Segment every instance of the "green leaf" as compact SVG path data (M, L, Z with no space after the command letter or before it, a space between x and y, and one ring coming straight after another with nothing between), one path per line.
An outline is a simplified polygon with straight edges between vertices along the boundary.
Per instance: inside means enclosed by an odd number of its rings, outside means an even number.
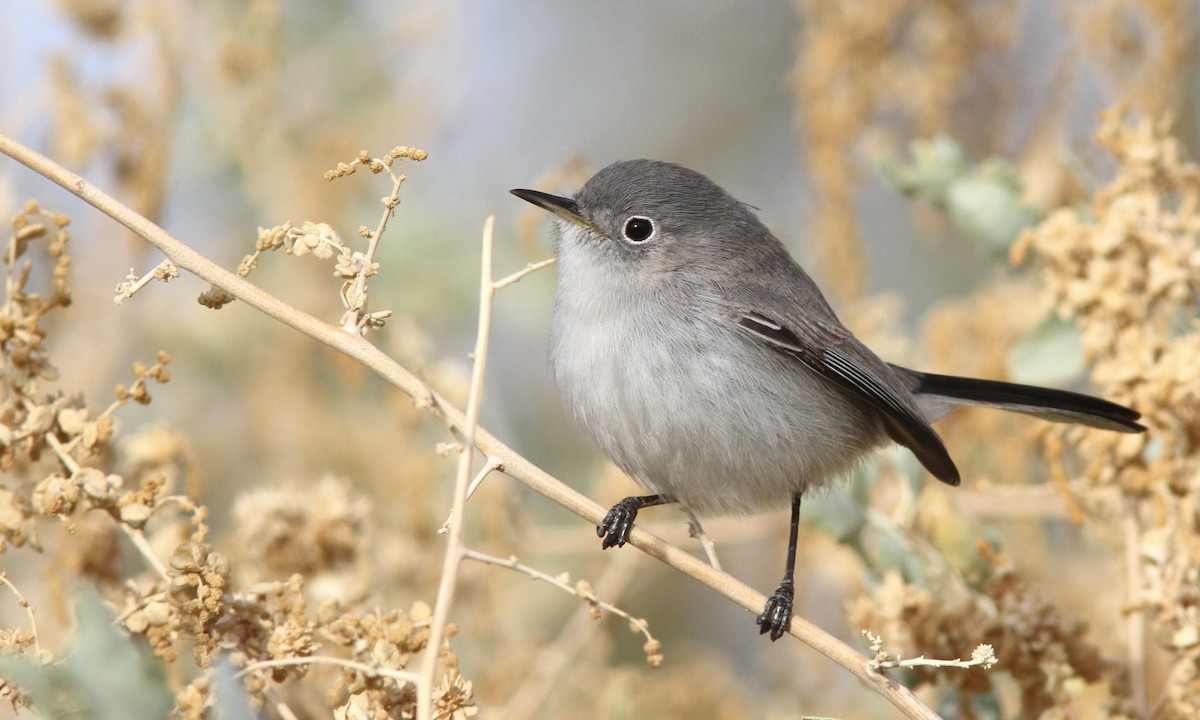
M857 537L866 521L861 504L846 489L839 487L831 490L816 502L805 503L802 507L804 517L812 526L832 537L840 543L857 545Z
M914 140L909 147L909 159L889 158L881 162L880 169L885 179L904 195L916 198L943 212L959 234L989 254L997 255L1006 252L1022 231L1038 222L1041 213L1021 201L1021 182L1016 172L1008 162L998 158L991 158L974 165L953 138L940 136L930 140Z
M946 136L939 136L931 140L916 139L909 146L911 160L906 161L898 158L888 158L882 162L880 168L886 180L905 195L917 197L943 210L948 187L970 170L969 161L956 141Z
M1024 229L1035 224L1041 216L1035 209L1021 202L1018 190L1003 178L982 173L961 179L951 184L947 192L946 205L948 216L960 234L984 251L995 254L1005 253Z
M94 590L89 588L80 593L77 604L77 626L72 647L62 662L41 665L21 657L0 657L0 673L32 698L36 716L51 718L68 717L78 720L160 720L168 716L174 705L174 696L167 688L161 666L141 640L134 639L114 627L115 618Z
M1014 381L1027 384L1060 386L1067 385L1081 377L1085 370L1082 341L1078 327L1051 314L1037 328L1013 348L1008 359L1009 370Z

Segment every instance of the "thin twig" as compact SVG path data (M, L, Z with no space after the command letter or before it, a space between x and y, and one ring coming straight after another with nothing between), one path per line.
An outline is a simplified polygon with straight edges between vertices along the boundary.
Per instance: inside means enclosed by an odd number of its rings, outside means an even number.
M492 261L494 216L489 216L484 225L482 245L479 315L472 376L469 390L465 426L462 431L463 445L460 452L453 503L447 536L447 543L428 643L423 658L418 685L417 720L431 720L435 676L464 552L464 517L476 441L475 437L482 398L494 295L492 276Z
M934 667L950 667L964 669L975 667L980 667L987 669L994 659L973 658L968 660L963 660L959 658L952 660L943 660L926 657L922 655L914 658L889 660L880 662L880 667L893 668Z
M649 641L655 640L649 629L649 625L644 619L635 617L616 606L599 599L589 586L572 585L564 576L551 576L530 566L520 563L514 555L504 559L466 548L463 554L464 558L513 570L561 589L569 594L582 599L591 606L610 612L623 618Z
M123 522L118 522L117 524L156 572L165 580L169 581L168 571L166 566L152 548L142 531ZM49 445L67 470L73 475L81 471L81 466L70 453L68 449L52 433L46 433L44 437Z
M415 403L455 431L466 427L466 416L417 377L362 337L347 332L300 311L208 259L69 170L0 133L0 152L9 156L84 200L151 243L183 268L248 305L363 364L414 399ZM872 671L865 656L801 617L793 617L789 633L854 674L910 718L936 720L938 715L903 685L885 673ZM607 510L545 472L482 428L475 431L475 444L482 453L501 459L506 474L593 525L599 524ZM760 613L766 596L640 527L635 526L628 543L726 597L752 614Z
M166 601L168 597L166 591L161 591L147 595L138 597L137 602L129 606L113 619L113 625L118 626L123 625L127 619L137 612L147 607L151 602L160 601Z
M501 462L497 458L489 457L486 460L484 465L472 480L467 490L466 499L468 502L484 479L490 474L502 466ZM453 512L452 510L446 520L438 531L438 534L444 534L448 532Z
M126 523L120 522L118 524L139 552L164 581L170 581L167 567L158 556L141 530L130 526Z
M876 657L869 662L873 669L890 668L935 667L950 667L964 669L979 667L985 670L992 669L998 662L991 644L980 644L974 650L969 660L956 659L948 660L927 658L923 655L913 658L903 659L883 649L883 638L867 630L862 631Z
M355 293L365 297L367 280L381 237L385 230L399 203L399 191L406 178L403 174L397 174L382 160L375 159L392 180L392 189L389 195L381 199L384 209L376 228L371 234L368 241L368 247L363 257L361 268L353 280ZM362 333L366 307L365 302L364 305L348 315L342 328L348 332Z
M339 666L358 671L370 676L391 678L399 683L418 683L418 676L413 672L383 668L352 660L329 656L304 656L296 657L278 658L256 661L236 673L235 677L240 678L252 672L275 667L321 664Z
M0 571L0 584L7 586L17 599L19 606L25 610L30 621L35 653L39 664L45 661L42 655L38 631L33 607L27 600L16 586L8 577L6 572Z
M553 642L543 647L528 664L529 670L522 683L496 712L494 716L512 720L521 720L537 716L538 711L564 672L573 667L573 660L591 640L595 632L595 622L588 607L582 607L561 630ZM637 575L634 555L620 552L608 566L596 584L595 591L597 595L617 600Z
M552 257L540 261L528 263L526 267L503 278L492 283L493 290L499 290L519 281L529 274L554 264L557 259Z
M502 467L502 463L497 458L489 457L486 460L484 465L472 480L467 490L467 501L471 498L487 476L496 470Z
M368 242L368 247L364 257L364 266L369 266L373 261L381 237L385 231L389 221L394 214L395 210L399 203L399 192L403 183L407 179L406 175L394 173L390 166L384 165L384 170L392 180L392 189L389 195L381 200L384 207L380 219Z
M300 720L296 714L290 707L277 690L269 687L268 692L273 699L273 705L276 711L283 720Z
M129 271L131 275L129 281L119 284L117 294L114 298L115 304L120 304L130 298L147 285L154 280L159 279L165 282L179 275L178 267L168 258L164 258L157 266L148 273L139 278L135 279L133 270Z
M688 508L684 508L684 512L688 516L690 524L690 534L696 538L700 544L711 566L717 570L722 570L721 565L715 551L715 544L706 533L699 519L692 510Z

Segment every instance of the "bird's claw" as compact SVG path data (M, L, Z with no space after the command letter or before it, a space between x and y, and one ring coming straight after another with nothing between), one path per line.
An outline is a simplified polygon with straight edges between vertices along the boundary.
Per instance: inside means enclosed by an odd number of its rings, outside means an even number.
M640 507L637 498L629 497L618 502L610 509L597 529L597 535L603 538L602 548L619 547L623 546L627 541Z
M790 626L791 621L794 596L794 587L791 579L785 579L766 602L763 612L756 618L762 635L768 633L771 640L776 641L786 633Z

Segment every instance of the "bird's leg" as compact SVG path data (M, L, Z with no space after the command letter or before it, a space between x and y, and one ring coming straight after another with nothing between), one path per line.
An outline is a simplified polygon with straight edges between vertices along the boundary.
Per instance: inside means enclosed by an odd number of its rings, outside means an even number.
M615 546L620 547L625 544L631 531L638 512L641 508L676 502L673 498L667 495L632 496L627 497L617 503L610 509L597 529L597 536L604 538L602 545L604 549Z
M800 518L801 494L797 492L792 499L790 531L785 572L780 585L768 599L762 612L757 619L761 634L769 633L771 641L777 640L788 630L791 621L794 596L794 574Z

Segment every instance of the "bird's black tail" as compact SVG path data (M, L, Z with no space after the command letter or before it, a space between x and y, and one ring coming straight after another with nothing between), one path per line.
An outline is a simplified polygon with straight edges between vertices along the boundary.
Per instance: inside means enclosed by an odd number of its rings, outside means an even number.
M913 382L912 390L917 395L943 400L951 404L971 404L1025 413L1051 421L1081 424L1102 429L1129 433L1146 431L1145 427L1136 421L1142 416L1135 410L1104 399L1068 391L1004 382L925 373L894 366L895 370Z

